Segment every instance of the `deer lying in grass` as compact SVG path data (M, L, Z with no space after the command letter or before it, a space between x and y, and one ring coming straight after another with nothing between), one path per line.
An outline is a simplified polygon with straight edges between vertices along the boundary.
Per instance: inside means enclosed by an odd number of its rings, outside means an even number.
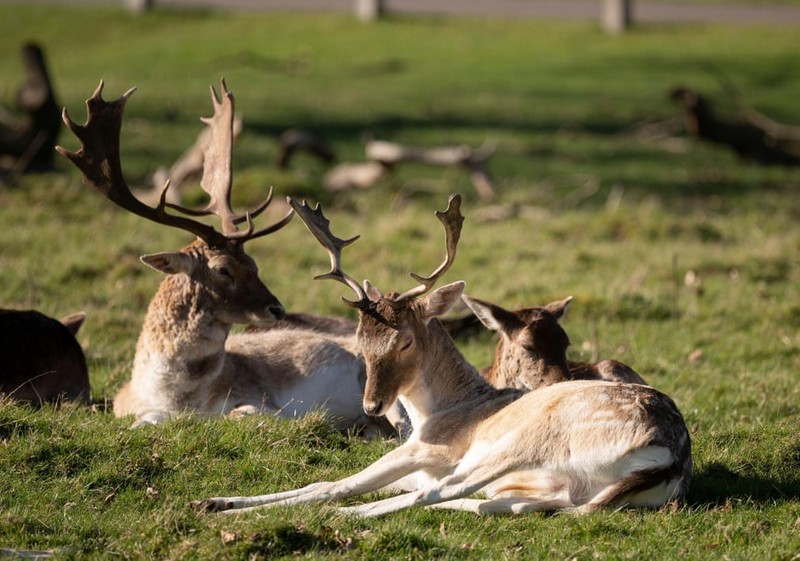
M58 320L34 310L16 310L0 309L0 355L4 364L0 371L0 394L5 394L14 400L38 406L65 400L88 404L91 396L87 364L83 351L75 336L85 319L85 313L77 313Z
M413 276L422 284L404 293L382 294L366 280L363 287L341 270L341 250L356 239L342 240L332 235L322 212L293 202L294 209L330 254L332 270L320 278L336 279L350 287L358 297L350 304L359 309L358 343L368 366L363 410L372 415L381 415L399 399L409 414L414 430L407 441L355 475L333 482L318 482L296 490L251 497L220 497L193 502L198 510L236 512L244 509L337 500L385 488L412 490L390 498L339 509L344 512L364 516L376 516L420 504L483 513L520 513L530 511L569 509L581 513L608 507L657 507L686 494L691 472L690 438L682 416L670 398L648 386L597 381L562 382L533 392L493 388L463 357L437 319L462 296L465 282L455 282L430 292L434 284L453 262L461 226L460 197L454 196L446 212L438 214L447 232L447 256L431 277ZM479 491L486 496L483 500L466 498Z
M511 387L527 391L569 380L602 380L641 384L646 383L636 372L626 365L614 360L604 360L597 363L569 362L566 357L566 351L570 343L568 336L560 323L572 300L572 296L543 306L510 311L499 306L462 294L462 299L485 327L500 334L492 365L482 370L481 374L494 386L500 388Z
M123 110L134 88L115 101L102 100L102 81L87 103L88 118L84 127L73 122L64 110L63 121L82 143L77 153L57 148L83 172L84 181L123 209L160 224L180 228L196 235L198 239L181 250L142 256L142 262L167 275L149 306L137 345L131 378L113 399L116 416L136 415L134 426L159 423L182 411L208 415L270 413L290 418L324 409L340 428L362 427L384 433L393 432L385 419L368 418L360 408L365 376L363 362L358 358L353 337L338 337L333 334L301 329L276 329L261 333L229 334L233 324L269 325L285 317L284 307L259 278L256 263L243 249L246 242L278 231L292 219L293 211L273 225L255 231L252 219L266 208L273 192L254 212L239 216L231 210L231 150L233 139L233 96L221 82L221 101L212 87L213 116L204 120L212 131L206 147L201 185L211 198L206 210L194 211L166 203L167 182L158 207L149 207L134 197L124 180L120 161L119 141ZM167 212L167 208L193 216L216 214L222 222L222 233L195 219ZM237 226L246 221L246 230Z

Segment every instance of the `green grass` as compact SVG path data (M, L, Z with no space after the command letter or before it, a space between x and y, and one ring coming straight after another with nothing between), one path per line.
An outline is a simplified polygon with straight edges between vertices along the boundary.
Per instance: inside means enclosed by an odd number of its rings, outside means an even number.
M138 329L160 277L137 261L140 254L174 249L190 241L185 235L126 214L83 186L75 169L60 160L57 172L23 177L18 186L0 186L0 303L5 307L34 307L57 317L82 308L89 316L79 336L89 361L95 408L33 409L0 405L0 548L55 549L62 558L268 559L292 556L366 559L509 558L796 559L800 546L800 387L800 177L795 170L747 165L723 150L682 137L647 141L638 130L678 116L665 91L681 82L717 98L723 115L733 112L718 80L724 75L737 85L745 102L779 121L798 124L800 42L794 29L711 26L645 26L621 37L607 37L595 25L551 22L394 17L370 26L356 24L348 15L244 14L160 10L135 18L115 9L0 6L0 101L9 106L24 76L17 53L22 40L36 39L45 45L59 100L79 123L84 119L83 103L102 77L110 100L135 84L122 133L122 160L130 185L143 186L155 166L170 164L193 141L210 109L208 87L225 75L246 125L235 151L235 204L252 205L272 184L278 192L322 201L336 235L363 235L345 256L346 267L355 277L368 277L384 290L410 288L409 271L431 271L441 257L442 235L432 211L444 208L449 192L464 193L465 227L457 261L444 280L466 279L469 294L511 307L576 296L565 325L572 339L570 358L611 357L627 362L677 401L692 431L696 471L687 504L655 512L619 512L580 517L536 515L492 518L416 509L369 521L349 520L320 505L234 517L197 516L188 501L213 495L264 493L353 473L395 445L336 434L320 417L297 422L260 419L202 421L185 419L133 432L104 407L128 375ZM371 191L329 196L319 186L326 168L302 156L288 172L274 167L278 133L294 125L324 133L344 160L361 160L363 133L412 144L495 143L499 148L489 165L498 185L497 201L482 204L461 171L408 166ZM340 284L311 281L327 267L327 257L299 222L248 246L267 284L289 309L346 314ZM493 341L488 335L459 343L468 358L480 366L490 361ZM683 284L689 270L702 281L699 290ZM74 149L77 143L65 131L60 143Z

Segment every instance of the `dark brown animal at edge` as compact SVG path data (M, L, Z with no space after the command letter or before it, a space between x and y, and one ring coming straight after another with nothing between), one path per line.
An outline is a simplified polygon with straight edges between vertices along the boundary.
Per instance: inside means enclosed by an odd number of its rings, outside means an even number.
M73 314L59 321L34 310L18 310L0 309L0 354L3 358L3 366L0 372L0 394L4 394L13 400L38 406L48 403L56 403L65 400L88 404L91 396L87 364L83 351L75 336L86 316L82 313Z

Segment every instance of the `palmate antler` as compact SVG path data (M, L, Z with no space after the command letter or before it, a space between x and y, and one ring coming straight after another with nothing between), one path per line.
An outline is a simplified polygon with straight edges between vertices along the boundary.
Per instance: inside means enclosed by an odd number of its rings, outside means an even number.
M371 300L363 287L341 269L341 252L343 248L357 240L359 235L345 240L335 237L330 231L330 222L323 214L319 204L313 209L305 202L300 203L289 197L289 203L308 229L328 252L331 262L331 272L315 276L315 279L331 279L336 280L350 287L359 299L354 302L343 298L345 302L354 307L362 309L369 306ZM460 213L461 194L450 195L447 208L444 212L436 211L436 215L444 226L446 235L446 255L444 260L430 276L424 277L411 273L411 276L421 284L394 298L395 302L416 298L429 291L437 281L450 267L454 260L464 218Z
M233 139L233 97L222 80L222 102L211 87L215 111L211 118L203 119L211 128L212 139L205 153L204 172L201 185L210 197L210 202L204 210L193 210L165 203L169 180L165 185L158 205L154 208L144 204L134 196L125 182L120 161L120 134L125 104L136 89L132 88L115 101L105 101L102 97L104 82L100 82L93 95L86 101L87 117L85 125L79 125L71 120L65 107L62 114L63 121L81 142L81 147L76 153L59 146L55 147L58 152L71 160L82 172L84 181L120 207L157 223L186 230L203 239L209 246L225 247L272 233L289 223L294 214L291 210L284 218L272 225L255 231L252 219L264 210L271 201L272 193L271 187L266 201L253 211L241 216L235 215L230 206L230 192L232 184L231 155ZM166 213L167 206L190 216L216 214L222 221L222 234L208 225L186 217ZM239 232L236 224L247 221L248 229Z

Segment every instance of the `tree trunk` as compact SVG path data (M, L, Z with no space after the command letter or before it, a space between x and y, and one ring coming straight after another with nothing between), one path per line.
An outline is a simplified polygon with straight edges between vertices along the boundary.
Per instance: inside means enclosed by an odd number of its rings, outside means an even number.
M136 14L141 14L146 12L152 9L156 0L124 0L125 6L129 12Z
M602 11L602 25L607 32L613 34L619 34L625 32L632 23L632 18L633 0L602 0L603 4Z
M360 21L370 22L379 19L383 14L385 10L385 0L356 0L356 12L357 16Z

